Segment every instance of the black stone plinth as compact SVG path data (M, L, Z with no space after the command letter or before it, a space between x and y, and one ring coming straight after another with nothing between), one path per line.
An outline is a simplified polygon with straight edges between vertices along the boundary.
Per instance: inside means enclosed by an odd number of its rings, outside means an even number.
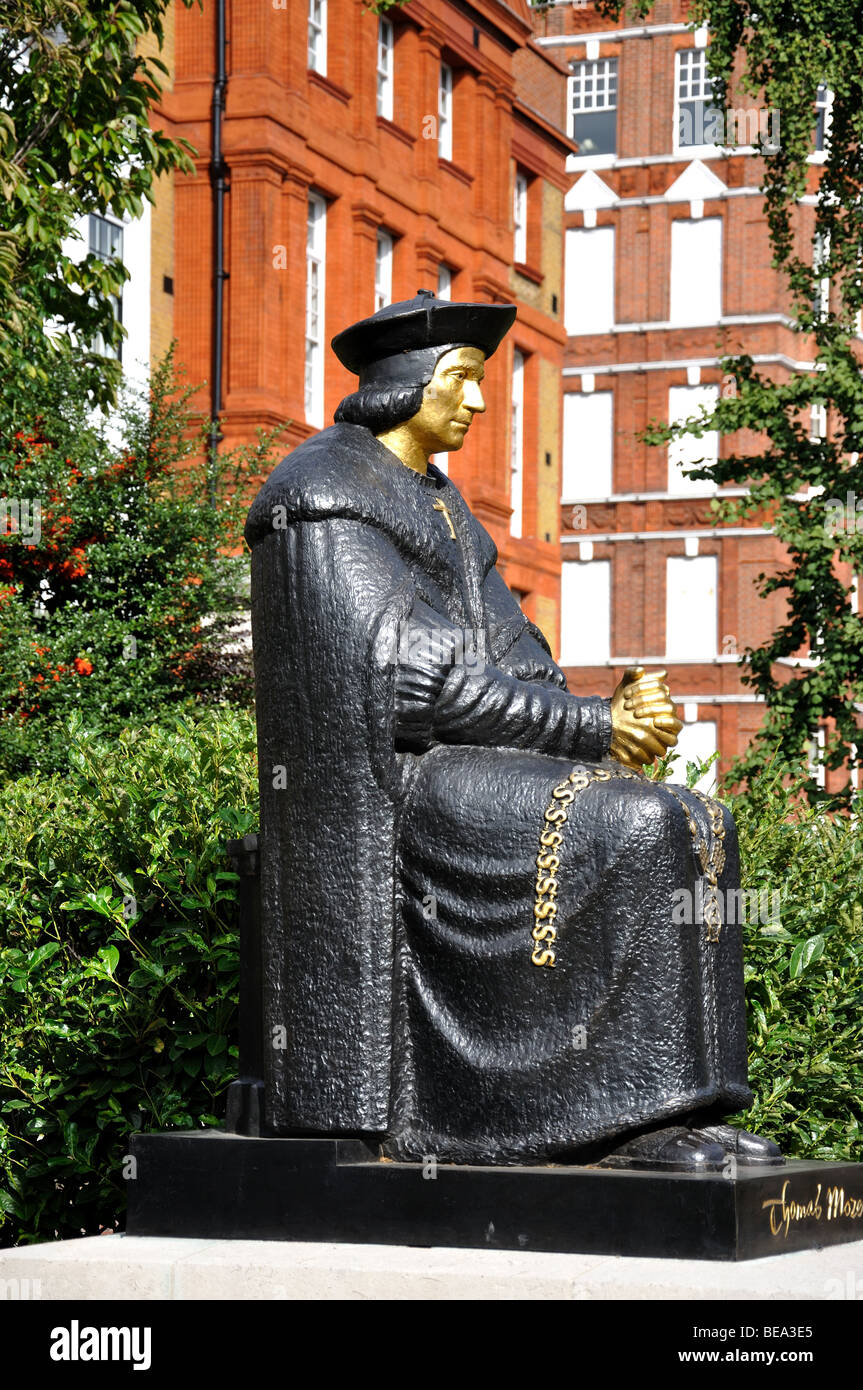
M863 1239L863 1164L792 1161L773 1169L737 1169L736 1175L662 1174L568 1166L498 1167L398 1163L379 1159L375 1150L358 1140L258 1138L209 1131L134 1135L130 1141L137 1172L128 1185L128 1235L388 1244L737 1261Z

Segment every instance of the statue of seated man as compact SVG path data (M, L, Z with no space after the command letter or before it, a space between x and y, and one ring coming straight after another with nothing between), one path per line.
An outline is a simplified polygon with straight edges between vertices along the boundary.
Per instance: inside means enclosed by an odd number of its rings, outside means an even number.
M721 905L738 881L738 844L729 811L698 793L650 781L641 769L675 744L680 725L662 672L629 671L610 700L572 696L541 632L528 620L497 570L495 545L431 455L459 449L483 405L483 370L516 317L511 305L446 303L424 291L339 333L332 349L360 384L338 407L335 424L306 440L272 471L249 514L260 777L266 1131L278 1135L360 1135L392 1160L467 1163L601 1162L611 1166L700 1170L783 1161L772 1142L723 1122L749 1103L741 929L722 921ZM679 923L681 890L706 903L702 920Z

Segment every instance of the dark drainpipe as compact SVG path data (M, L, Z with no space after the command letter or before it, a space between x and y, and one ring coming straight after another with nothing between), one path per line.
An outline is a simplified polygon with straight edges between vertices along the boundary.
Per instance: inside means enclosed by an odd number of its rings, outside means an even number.
M213 194L213 283L212 318L211 427L209 439L211 462L215 461L221 439L220 418L222 408L224 317L224 285L228 275L224 263L225 196L228 190L227 171L222 155L222 132L227 84L226 59L226 0L216 0L216 72L212 102L212 131L210 171ZM211 482L211 501L213 501L213 486Z

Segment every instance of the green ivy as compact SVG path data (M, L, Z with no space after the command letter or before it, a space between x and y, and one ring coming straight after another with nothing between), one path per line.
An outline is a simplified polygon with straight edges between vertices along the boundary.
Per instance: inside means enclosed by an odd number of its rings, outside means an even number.
M708 62L717 105L726 111L747 107L780 113L779 141L758 136L756 176L764 196L764 229L786 288L786 308L798 340L793 356L814 366L778 381L745 353L721 356L723 388L715 408L672 428L659 421L643 436L650 445L665 445L671 437L716 431L748 449L687 470L689 477L748 487L748 496L713 501L716 522L768 524L781 544L783 556L775 572L758 575L759 594L780 597L785 613L767 640L742 652L742 681L765 699L764 725L733 769L740 781L758 773L776 746L794 764L818 727L827 730L825 750L816 757L828 770L863 766L860 709L863 702L863 627L850 586L836 565L858 575L863 567L863 518L855 503L863 494L863 381L857 325L863 302L863 74L859 56L861 5L841 0L691 0L688 22L709 28ZM833 92L831 131L822 156L813 164L816 93L822 84ZM610 19L647 19L652 0L596 0L597 12ZM810 438L810 410L814 404L827 409L829 438ZM818 780L808 769L802 774L808 797L821 798ZM812 199L813 238L799 204L802 196ZM830 281L829 306L821 303L821 280ZM801 655L814 659L798 666Z

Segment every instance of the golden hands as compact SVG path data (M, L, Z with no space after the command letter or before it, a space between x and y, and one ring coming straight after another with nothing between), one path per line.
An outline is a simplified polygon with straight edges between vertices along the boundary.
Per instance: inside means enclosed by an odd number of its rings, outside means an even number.
M612 732L610 755L614 760L638 771L657 757L663 757L676 743L682 723L676 716L676 709L665 681L666 674L664 670L646 675L643 667L629 667L611 698Z

